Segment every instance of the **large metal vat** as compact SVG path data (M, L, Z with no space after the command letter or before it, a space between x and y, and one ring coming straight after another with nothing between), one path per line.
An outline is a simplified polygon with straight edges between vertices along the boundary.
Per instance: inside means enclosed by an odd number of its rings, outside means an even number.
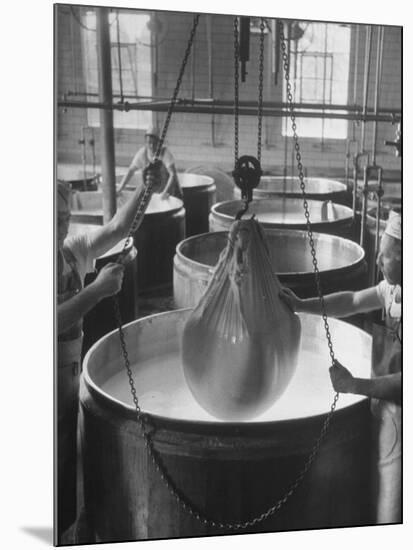
M177 247L174 262L174 299L176 307L195 307L205 290L220 254L227 242L228 232L213 232L185 239ZM357 290L367 287L367 268L363 248L352 241L340 237L324 234L314 233L313 235L323 290L325 294L342 290ZM310 245L307 233L303 231L270 229L265 230L273 267L282 284L292 289L298 296L305 298L317 295Z
M235 184L232 176L217 166L205 164L205 165L192 166L185 172L211 177L214 181L216 188L216 196L217 202L220 202L233 199L234 190Z
M84 334L83 349L83 354L99 339L105 334L115 329L117 326L114 314L114 309L113 300L110 296L102 300L83 317L83 330ZM127 323L132 321L137 318L138 314L137 279L137 259L132 259L125 266L124 276L121 290L118 294L122 323ZM85 281L85 285L91 284L96 279L97 273L103 266L111 262L115 262L120 252L124 250L126 239L122 239L118 244L97 259L95 263L96 272L86 274ZM89 225L74 223L70 223L68 237L93 232L99 226L93 225ZM129 253L131 258L136 255L136 249L134 246L133 239L130 239L124 251Z
M82 166L67 164L57 164L57 179L68 182L74 191L92 191L97 190L100 175L93 171L90 167L86 167L86 171Z
M351 196L345 184L335 180L318 177L308 177L304 179L305 187L305 191L308 199L323 200L330 200L335 203L351 206ZM299 177L290 176L262 176L258 187L254 189L254 196L256 199L269 198L273 198L277 196L284 196L294 198L301 198L302 194ZM241 195L238 187L234 187L234 198L240 199Z
M209 227L209 223L208 218L211 207L216 201L216 188L213 178L206 176L189 173L179 173L178 177L183 193L183 200L186 213L186 236L190 236L200 234L208 231Z
M162 200L159 195L154 194L148 206L143 220L139 228L134 235L134 240L138 253L139 258L137 270L138 288L140 293L152 292L158 289L172 285L173 275L173 261L176 245L185 238L185 211L182 201L174 197L170 197ZM72 207L72 220L78 223L103 224L102 196L101 192L83 192L73 194ZM129 199L133 191L123 191L118 199L119 206Z
M179 352L182 329L190 310L176 310L135 321L125 327L125 336L140 407L146 416L154 447L161 457L174 484L206 516L219 521L245 521L263 513L281 499L296 480L319 435L334 396L328 370L330 360L322 320L317 316L300 314L303 330L299 367L285 395L265 414L249 422L229 423L214 419L195 402L184 380ZM101 339L88 353L84 360L80 394L85 507L97 540L101 542L211 535L235 532L205 525L185 511L172 495L148 456L136 416L123 361L118 332L114 332ZM275 515L241 532L261 532L364 525L369 523L369 475L370 453L368 400L359 396L344 393L339 399L328 433L314 462L295 492ZM329 323L336 355L356 376L367 377L370 372L371 336L349 324L332 319Z
M248 212L245 216L254 214L263 227L268 228L298 229L306 230L306 222L302 199L278 197L276 198L255 200L250 203ZM308 200L309 213L313 231L348 237L352 236L353 218L353 213L351 209L343 205L338 205L328 201L322 201ZM236 215L243 206L243 202L235 200L219 203L213 206L209 217L210 231L227 231L233 222Z

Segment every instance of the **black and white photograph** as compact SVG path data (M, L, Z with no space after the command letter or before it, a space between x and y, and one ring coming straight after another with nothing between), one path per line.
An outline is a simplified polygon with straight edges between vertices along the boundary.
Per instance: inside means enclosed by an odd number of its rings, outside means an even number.
M241 3L216 9L200 4L164 6L125 1L90 4L50 3L45 27L51 36L44 63L51 78L47 119L33 150L45 140L51 144L44 176L40 167L14 167L14 173L25 173L29 185L47 188L29 210L23 244L26 266L14 274L27 293L38 294L36 279L27 278L29 264L48 276L45 304L28 309L16 293L9 325L27 338L31 374L20 378L26 441L19 466L37 487L26 493L47 492L49 526L34 527L27 514L28 498L20 531L37 543L65 547L123 543L220 547L286 544L324 548L322 541L340 547L339 538L356 533L348 544L378 544L382 535L405 549L406 501L406 375L402 374L407 354L402 341L402 319L406 310L401 281L407 271L404 170L405 30L404 20L367 12L320 16L320 11L257 6L253 13ZM46 210L49 252L41 255L27 239L31 227L44 222L39 207ZM50 317L44 355L30 355L30 345L45 314ZM41 481L36 448L44 447L51 488ZM48 427L40 434L33 401L47 406ZM33 65L25 86L41 86L43 70ZM30 391L36 370L50 370L48 382ZM37 109L35 100L19 106L28 111ZM17 493L8 499L19 509Z

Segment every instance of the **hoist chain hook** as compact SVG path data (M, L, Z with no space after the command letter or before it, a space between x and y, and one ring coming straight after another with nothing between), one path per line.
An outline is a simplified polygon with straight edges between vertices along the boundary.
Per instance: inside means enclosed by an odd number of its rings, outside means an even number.
M247 211L249 203L252 201L253 195L253 189L258 186L262 173L260 162L254 157L245 155L241 157L236 161L234 169L232 173L235 182L241 191L241 199L245 201L244 208L237 213L236 218L237 220L241 219L242 215Z
M238 220L245 214L253 197L253 189L259 185L261 175L262 175L261 165L262 133L263 101L263 86L264 54L265 20L261 17L260 32L260 36L258 88L258 126L257 149L257 158L247 155L238 158L239 150L239 73L240 51L238 24L238 19L236 16L234 19L234 124L234 169L232 173L235 182L241 191L241 199L244 200L244 206L236 215L235 219Z

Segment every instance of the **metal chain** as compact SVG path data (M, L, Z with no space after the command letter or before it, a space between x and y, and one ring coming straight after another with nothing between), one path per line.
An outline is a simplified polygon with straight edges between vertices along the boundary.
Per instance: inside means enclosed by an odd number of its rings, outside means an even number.
M238 17L234 17L234 166L236 166L238 160L239 150L239 55L240 57L239 47Z
M286 50L286 42L284 34L283 21L279 22L281 46L287 91L288 107L290 115L296 154L297 165L299 174L300 186L302 192L305 214L307 230L311 249L312 260L314 271L318 295L320 303L330 356L332 361L332 366L336 363L326 311L324 298L322 290L314 241L313 236L305 187L303 166L301 160L300 146L298 140L296 121L294 110L290 79L290 70L288 56Z
M291 496L302 481L314 460L318 452L329 426L338 398L338 392L335 396L331 409L324 422L319 436L314 446L306 460L301 471L284 495L271 507L259 515L249 520L228 522L210 518L200 511L176 485L168 472L162 458L154 446L148 426L148 420L140 408L127 350L124 332L122 326L121 314L119 304L119 297L115 296L114 303L115 315L118 326L121 347L136 413L136 420L140 427L150 459L175 500L179 503L186 512L203 524L214 528L240 531L253 526L267 519L278 511ZM315 253L312 260L316 267ZM165 124L162 139L166 135ZM135 226L137 215L131 227ZM311 238L312 249L315 247ZM169 123L170 112L166 122ZM146 200L145 192L142 198ZM181 73L179 81L183 77Z
M263 78L264 56L264 40L265 20L261 17L260 32L260 42L259 65L259 80L258 89L259 93L258 108L258 129L257 152L257 158L260 163L261 161L262 135L262 128L263 106Z
M237 163L239 155L239 43L238 18L234 16L234 166ZM263 79L264 59L265 19L261 18L260 29L259 71L258 94L258 127L257 150L257 158L260 163L261 161L262 137L263 98Z
M186 512L206 526L220 529L233 530L243 530L262 522L280 510L301 483L315 458L327 431L338 399L338 394L336 394L331 410L322 427L321 432L302 469L296 479L285 493L275 504L259 515L249 520L229 522L217 520L206 516L176 485L168 472L160 454L155 449L148 426L148 422L139 405L126 345L125 337L123 332L118 296L114 299L115 315L117 321L122 351L136 413L136 420L140 427L150 459L155 468L173 496Z
M168 108L167 114L154 158L151 164L154 165L158 162L162 151L163 145L174 109L184 73L195 35L200 16L198 14L194 16L193 24L179 73L171 101ZM153 182L150 180L148 184L144 186L139 196L137 210L128 233L128 238L129 238L137 231L150 200L152 194ZM121 259L128 243L128 239L126 239L123 249L118 257L118 262Z
M194 15L193 25L187 45L184 55L183 61L180 70L177 80L175 88L168 110L166 118L161 135L155 155L154 159L157 160L161 153L163 145L164 140L166 136L172 113L176 103L179 91L187 62L191 49L199 20L200 15Z

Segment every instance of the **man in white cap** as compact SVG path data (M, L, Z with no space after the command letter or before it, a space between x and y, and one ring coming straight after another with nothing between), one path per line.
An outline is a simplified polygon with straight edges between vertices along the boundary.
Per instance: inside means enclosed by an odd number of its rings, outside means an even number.
M377 262L384 278L378 285L356 292L337 292L324 297L327 316L342 317L383 309L385 319L384 324L373 324L372 377L364 379L353 376L350 371L338 362L330 368L330 375L333 386L337 392L359 394L371 398L374 457L373 468L373 487L374 497L372 520L377 523L401 523L401 411L402 389L401 373L402 367L402 307L401 300L402 258L401 231L402 223L400 213L392 211L381 239ZM283 288L281 296L294 311L303 311L313 313L321 313L319 298L300 299L291 290Z
M160 167L160 177L157 181L157 185L153 188L153 192L161 194L162 198L167 198L169 194L181 199L183 196L177 174L173 155L167 147L163 145L158 158L161 162ZM118 188L117 192L120 193L130 180L134 173L139 170L143 170L154 160L160 139L159 130L153 126L148 128L145 134L145 145L137 151L131 163Z
M105 297L114 295L121 289L124 267L121 263L109 263L102 268L94 282L84 288L85 273L94 271L94 260L99 257L126 237L138 207L139 191L135 192L125 205L118 211L109 223L97 227L95 231L67 238L70 220L71 189L67 183L57 182L57 370L56 374L57 390L57 524L59 540L63 532L76 520L76 443L79 381L82 341L83 337L82 326L83 316Z

